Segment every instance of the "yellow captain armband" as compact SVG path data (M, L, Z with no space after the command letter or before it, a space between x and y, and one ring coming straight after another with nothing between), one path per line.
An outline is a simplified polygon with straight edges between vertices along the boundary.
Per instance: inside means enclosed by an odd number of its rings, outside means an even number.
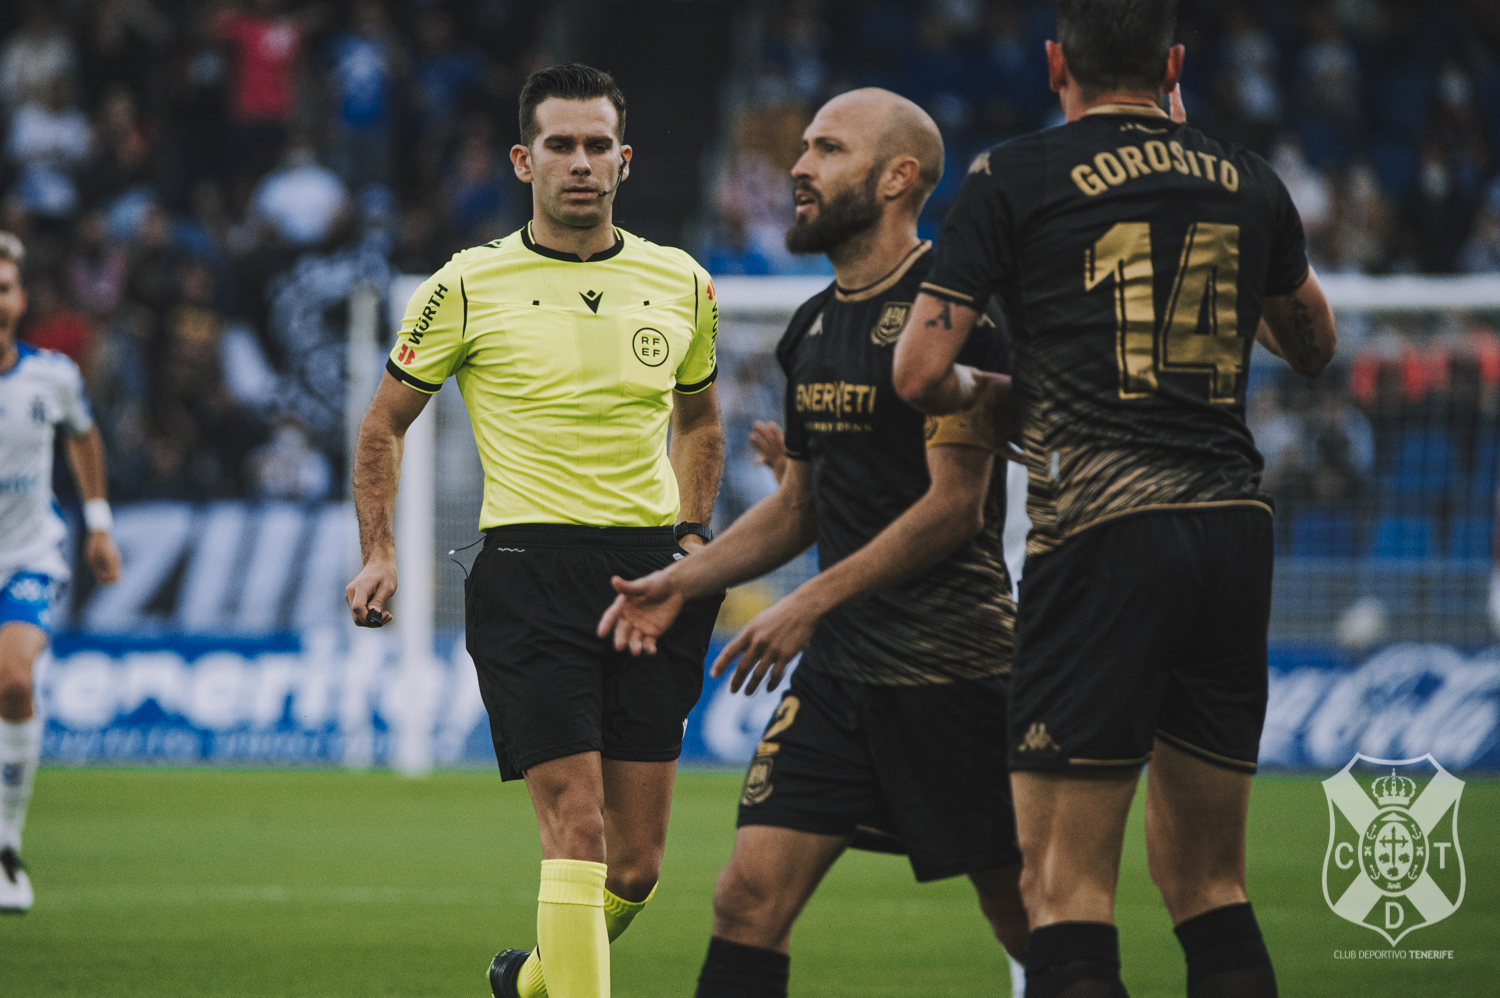
M945 446L967 446L993 451L997 447L991 433L982 428L984 424L977 418L978 414L973 408L953 414L927 417L925 424L926 447Z

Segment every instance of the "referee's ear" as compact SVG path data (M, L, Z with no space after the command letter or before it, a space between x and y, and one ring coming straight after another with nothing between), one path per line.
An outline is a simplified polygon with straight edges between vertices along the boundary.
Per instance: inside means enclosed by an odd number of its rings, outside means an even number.
M515 174L521 182L529 184L533 182L533 175L530 150L526 145L518 143L510 149L510 157Z

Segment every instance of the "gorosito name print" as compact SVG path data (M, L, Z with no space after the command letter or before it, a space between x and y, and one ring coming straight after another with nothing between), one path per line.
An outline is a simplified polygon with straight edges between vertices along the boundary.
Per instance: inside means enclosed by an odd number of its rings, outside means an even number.
M1140 145L1126 144L1113 151L1101 151L1093 157L1092 163L1080 163L1071 170L1070 175L1075 185L1086 195L1093 197L1125 184L1130 180L1159 173L1175 172L1219 184L1232 194L1240 189L1239 170L1229 161L1208 153L1187 149L1181 142L1150 140Z

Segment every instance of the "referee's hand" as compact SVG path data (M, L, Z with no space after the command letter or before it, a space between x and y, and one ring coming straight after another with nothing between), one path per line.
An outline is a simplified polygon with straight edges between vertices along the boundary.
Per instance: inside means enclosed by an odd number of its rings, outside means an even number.
M383 609L397 588L397 573L394 559L375 559L366 563L353 581L346 587L345 596L356 626L365 627L380 627L392 621L394 617Z
M670 576L670 569L663 570L629 581L615 575L610 581L619 595L601 617L597 632L601 638L607 638L613 630L613 645L618 652L629 649L632 655L657 654L656 639L668 629L675 620L685 602L683 593Z

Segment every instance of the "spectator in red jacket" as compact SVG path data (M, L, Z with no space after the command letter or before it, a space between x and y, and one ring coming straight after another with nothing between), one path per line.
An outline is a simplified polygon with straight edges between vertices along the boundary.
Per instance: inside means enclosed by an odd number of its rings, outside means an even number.
M283 0L250 0L245 4L219 11L210 22L210 35L228 46L233 64L229 93L230 115L233 130L230 145L233 168L243 179L253 179L279 160L289 123L297 106L301 57L314 15L308 12L285 13Z

